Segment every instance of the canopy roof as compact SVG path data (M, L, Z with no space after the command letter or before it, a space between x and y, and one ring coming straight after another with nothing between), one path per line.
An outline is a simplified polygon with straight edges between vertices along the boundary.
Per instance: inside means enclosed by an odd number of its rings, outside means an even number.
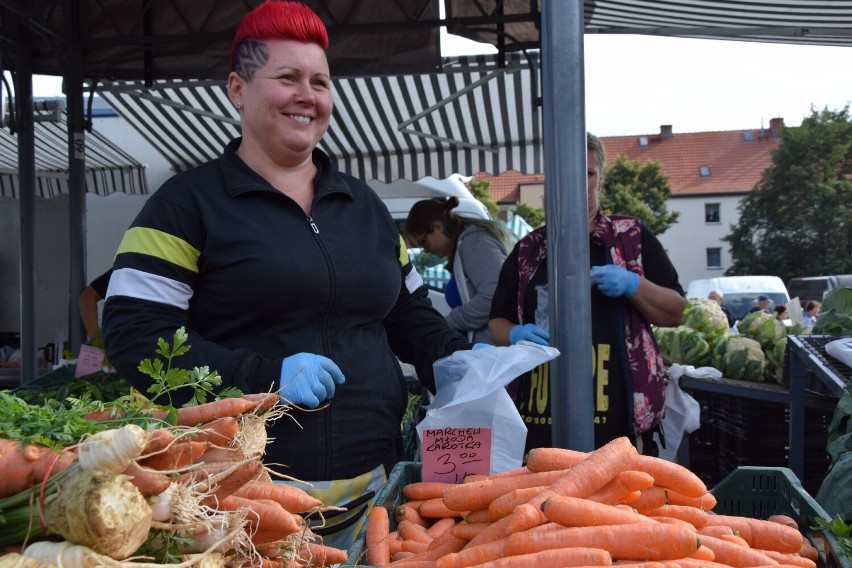
M70 193L68 177L68 134L66 116L62 105L47 105L43 103L56 101L35 101L38 108L34 113L34 120L36 196L47 198ZM101 134L94 130L85 134L85 183L87 192L102 195L120 192L131 194L147 194L148 190L144 166ZM0 129L0 197L18 198L20 191L18 176L18 140L16 135L8 129Z
M222 79L226 74L230 43L237 22L262 0L0 0L0 23L4 29L3 48L24 48L32 58L35 74L63 75L77 52L81 54L83 77L94 80L145 80L203 78ZM450 32L495 45L500 54L540 46L541 1L537 0L446 0L446 18L439 18L439 2L432 0L304 0L327 24L331 40L329 58L334 76L435 72L441 68L438 27L445 24ZM832 45L852 45L852 0L584 0L585 33L628 33ZM6 53L6 68L14 66L15 49Z
M538 52L508 54L504 62L494 55L447 60L444 73L333 79L334 113L327 133L320 143L321 148L336 160L339 169L367 181L375 179L388 183L400 179L418 180L426 175L443 179L454 173L501 172L511 169L531 173L543 172L543 161ZM227 142L239 134L239 116L228 99L224 81L156 81L151 89L140 82L103 84L98 90L106 101L164 155L176 172L188 169L218 156Z

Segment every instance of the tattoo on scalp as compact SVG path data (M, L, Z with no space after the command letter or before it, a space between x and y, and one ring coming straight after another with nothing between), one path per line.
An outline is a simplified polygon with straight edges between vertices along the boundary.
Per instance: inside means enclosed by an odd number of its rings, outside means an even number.
M269 55L267 47L265 42L253 39L247 39L239 45L236 51L234 67L235 72L244 77L247 81L251 81L256 71L264 66L268 60Z

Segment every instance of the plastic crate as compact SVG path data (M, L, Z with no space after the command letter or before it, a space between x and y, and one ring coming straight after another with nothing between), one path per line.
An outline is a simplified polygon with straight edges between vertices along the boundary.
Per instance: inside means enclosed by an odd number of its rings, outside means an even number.
M396 464L392 470L387 482L376 495L374 506L384 506L388 511L391 531L396 530L396 522L394 518L394 509L405 501L401 491L407 484L421 480L421 462L404 461ZM365 523L352 546L348 550L348 557L345 566L368 566L364 557L364 551L366 524Z
M802 533L807 535L814 545L820 552L820 564L828 568L852 568L852 558L840 553L839 542L833 534L812 528L818 525L815 520L818 516L825 519L830 518L823 508L806 492L799 481L789 468L782 467L772 468L743 466L735 469L714 487L711 492L717 500L716 513L763 519L775 514L787 515L796 520Z

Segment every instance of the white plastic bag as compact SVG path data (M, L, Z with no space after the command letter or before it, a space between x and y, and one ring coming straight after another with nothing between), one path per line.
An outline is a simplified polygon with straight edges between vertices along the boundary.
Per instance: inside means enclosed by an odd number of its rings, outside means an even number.
M825 344L825 349L827 354L836 359L848 367L852 367L852 338L843 338L831 341Z
M722 373L711 367L702 367L697 369L693 366L673 364L668 372L668 380L665 393L665 416L660 425L667 445L664 449L658 441L659 451L659 457L673 462L677 462L677 454L683 438L684 433L693 433L700 425L700 404L692 397L681 389L679 385L680 377L684 375L707 378L720 378Z
M450 356L436 362L433 366L437 392L423 419L416 427L422 448L424 430L457 427L479 427L492 429L491 456L491 474L520 467L522 462L527 430L514 403L504 388L515 378L543 363L552 360L560 354L557 349L523 341L508 347L492 347L471 351L459 351Z

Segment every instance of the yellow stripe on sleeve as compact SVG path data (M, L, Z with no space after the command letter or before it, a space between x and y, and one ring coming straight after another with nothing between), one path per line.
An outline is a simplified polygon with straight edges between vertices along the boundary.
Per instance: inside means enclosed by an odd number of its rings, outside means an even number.
M410 260L407 248L404 239L400 234L400 246L399 261L401 266L403 267L409 264Z
M135 253L147 255L162 259L195 273L199 272L197 264L200 252L184 240L156 229L144 227L134 227L126 231L118 248L116 256L125 253Z

